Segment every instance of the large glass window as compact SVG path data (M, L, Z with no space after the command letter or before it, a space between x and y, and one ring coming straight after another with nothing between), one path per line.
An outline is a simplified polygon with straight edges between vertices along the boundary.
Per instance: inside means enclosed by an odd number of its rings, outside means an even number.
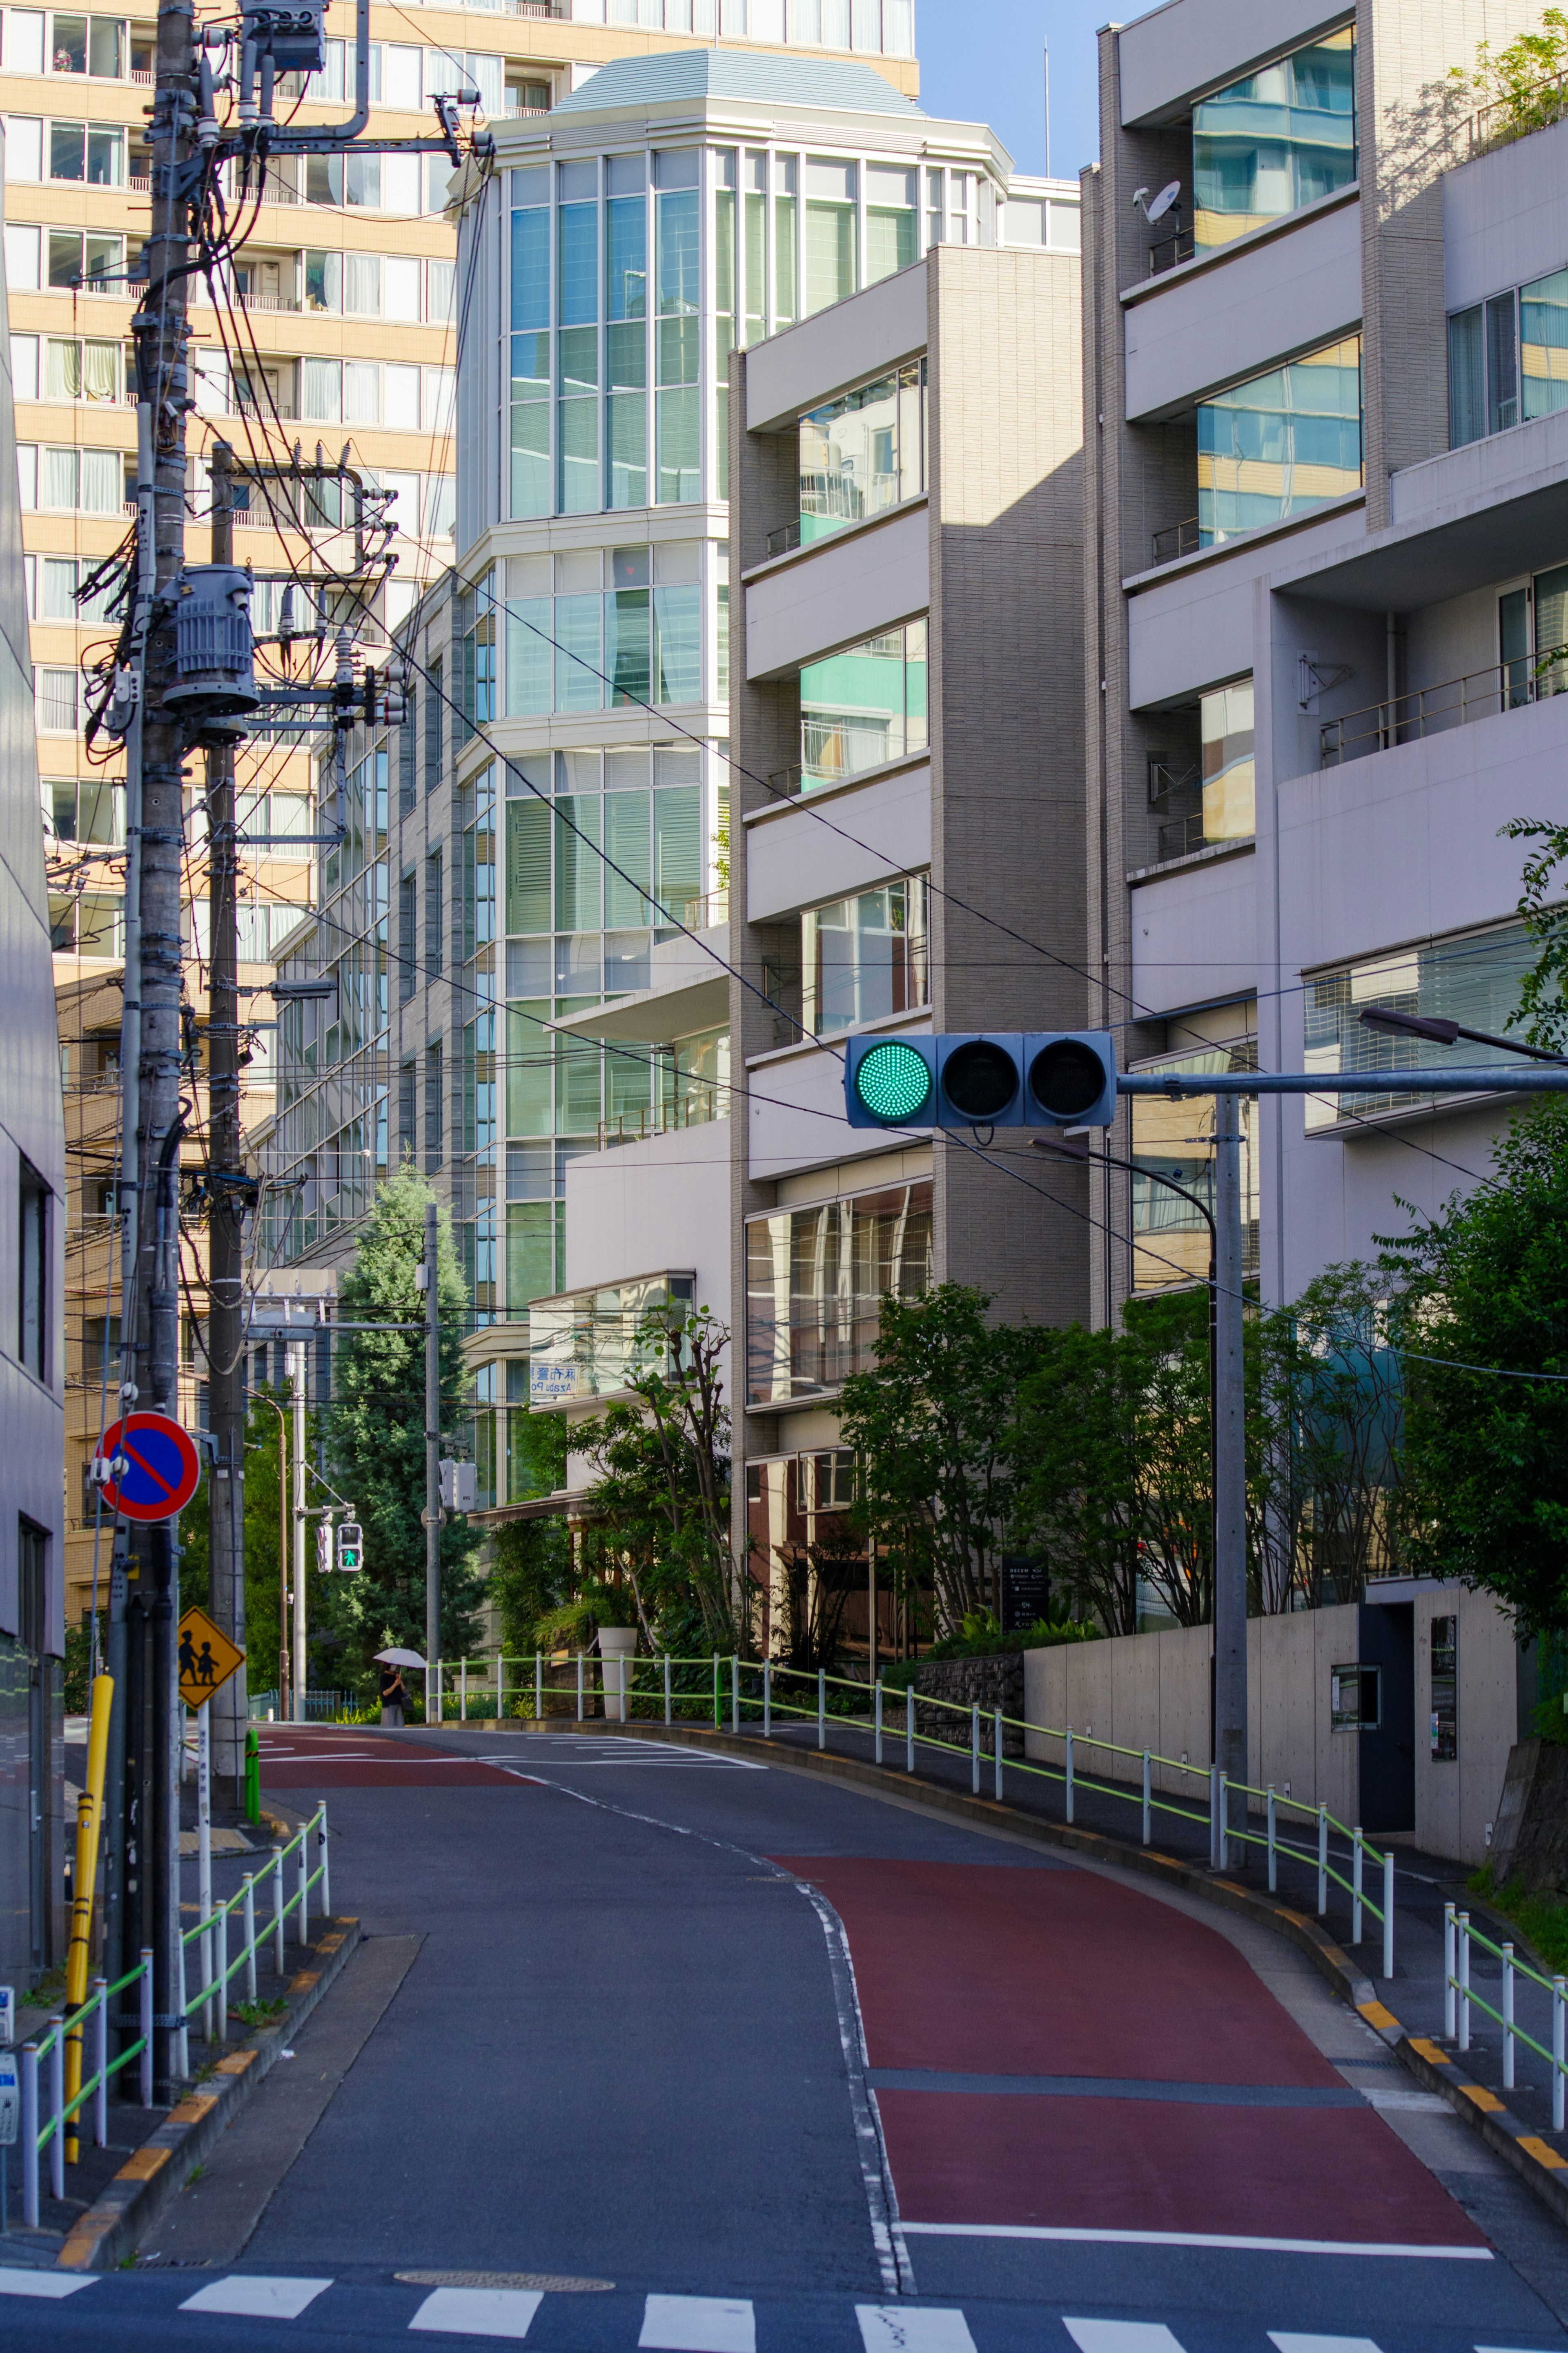
M747 1221L747 1392L750 1404L763 1405L829 1391L872 1361L879 1326L880 1301L889 1293L905 1299L923 1293L932 1279L932 1182L925 1179Z
M613 195L606 207L606 295L607 434L605 503L613 509L648 504L647 434L647 198L637 195ZM610 166L614 188L616 167L641 174L641 158L613 158Z
M1250 838L1255 830L1254 685L1251 678L1201 697L1200 714L1203 834L1205 843Z
M1208 546L1349 493L1363 482L1359 335L1332 343L1197 404L1199 544Z
M875 889L806 911L802 918L803 1021L807 1031L820 1036L902 1012L928 1002L928 887L924 875L900 878Z
M511 347L510 514L519 519L541 517L552 512L550 443L550 328L551 235L546 168L512 172L510 306Z
M1568 406L1568 271L1567 268L1515 290L1506 290L1448 318L1449 446L1456 448Z
M866 280L868 284L911 265L918 257L917 216L919 175L916 168L870 163L866 166Z
M926 623L922 618L859 643L801 670L802 790L819 789L924 748L927 743Z
M1308 1130L1331 1126L1357 1114L1411 1107L1414 1097L1377 1093L1374 1073L1381 1070L1432 1069L1434 1096L1442 1095L1442 1067L1454 1061L1453 1050L1434 1040L1366 1026L1359 1017L1369 1006L1452 1020L1467 1028L1523 1038L1516 1018L1521 983L1538 955L1520 924L1509 924L1479 935L1446 939L1367 961L1309 979L1305 992L1305 1066L1308 1071L1366 1071L1370 1081L1366 1094L1306 1097L1305 1120ZM1467 1042L1462 1052L1468 1065L1517 1067L1517 1058L1503 1049Z
M799 425L800 538L805 544L919 494L925 487L924 457L926 363L915 361L803 417Z
M1132 1097L1131 1276L1134 1291L1146 1292L1207 1278L1210 1229L1198 1202L1213 1212L1215 1198L1215 1103L1210 1097L1173 1102L1163 1096ZM1258 1102L1251 1096L1241 1098L1243 1252L1244 1271L1254 1275L1258 1264ZM1140 1072L1215 1076L1257 1069L1256 1039L1245 1037L1210 1048L1139 1064Z
M507 712L513 717L639 704L696 702L701 697L702 611L699 542L684 541L607 551L608 575L602 575L599 549L511 559L508 566L506 648Z
M650 1351L637 1340L638 1328L650 1311L692 1299L691 1277L662 1274L539 1302L530 1309L531 1397L536 1405L611 1395L622 1390L639 1372L659 1369L670 1343L667 1340Z
M1194 108L1194 226L1197 250L1217 247L1346 185L1357 177L1354 27L1345 26L1201 100Z
M804 312L806 316L857 291L857 168L854 163L834 158L805 157L805 281Z

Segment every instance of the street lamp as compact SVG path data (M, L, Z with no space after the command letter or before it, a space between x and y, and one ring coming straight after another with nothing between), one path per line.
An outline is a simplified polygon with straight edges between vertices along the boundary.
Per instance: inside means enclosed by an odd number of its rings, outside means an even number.
M1364 1026L1394 1033L1413 1036L1450 1048L1460 1039L1516 1053L1540 1061L1561 1066L1567 1058L1518 1040L1470 1028L1443 1018L1409 1014L1373 1006L1363 1010L1358 1018Z

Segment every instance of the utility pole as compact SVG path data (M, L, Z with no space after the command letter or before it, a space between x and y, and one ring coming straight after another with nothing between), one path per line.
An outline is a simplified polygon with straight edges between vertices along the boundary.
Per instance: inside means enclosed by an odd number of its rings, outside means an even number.
M1247 1781L1247 1619L1245 1430L1243 1252L1240 1103L1237 1094L1226 1093L1215 1098L1215 1165L1214 1322L1214 1674L1215 1762L1233 1788ZM1220 1822L1218 1863L1226 1868L1228 1819ZM1238 1809L1245 1829L1246 1798L1227 1799L1226 1816Z
M195 121L194 18L189 0L169 0L158 14L147 295L133 322L139 414L146 417L153 497L139 498L143 580L151 521L151 606L143 617L138 831L134 842L139 968L126 967L127 998L137 997L136 1118L125 1134L137 1166L133 1289L122 1302L125 1402L177 1416L180 1089L182 1075L182 854L184 844L183 729L166 697L177 679L176 603L184 547L190 201L184 169L193 153ZM142 1647L145 1739L135 1738L136 1785L125 1794L136 1814L139 1935L154 1950L155 2077L160 2090L173 2083L179 1978L178 1816L180 1715L176 1687L177 1525L164 1521L138 1530L127 1575L137 1589L128 1638Z
M237 851L236 839L235 756L232 743L211 743L206 754L209 884L209 1253L207 1338L210 1432L214 1442L209 1500L209 1606L216 1621L243 1651L246 1645L244 1522L245 1433L241 1225L246 1196L241 1162L237 948ZM244 1742L247 1710L246 1669L243 1663L213 1702L212 1767L221 1804L237 1807L243 1800ZM220 439L211 448L211 562L226 567L233 562L232 449Z
M432 1201L426 1206L423 1274L425 1296L426 1345L426 1506L424 1515L426 1533L426 1688L427 1709L437 1684L437 1665L440 1653L439 1621L440 1617L439 1375L438 1222L437 1206Z
M307 1663L306 1517L306 1348L303 1341L289 1343L288 1362L291 1393L292 1433L292 1536L291 1546L293 1606L292 1632L292 1720L302 1724L306 1719Z

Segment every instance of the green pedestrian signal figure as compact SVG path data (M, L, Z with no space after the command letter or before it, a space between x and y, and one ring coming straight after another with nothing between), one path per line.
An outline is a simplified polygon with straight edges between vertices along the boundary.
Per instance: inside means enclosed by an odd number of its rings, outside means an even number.
M339 1572L353 1573L363 1569L363 1529L359 1523L346 1521L338 1525L336 1535L337 1566Z

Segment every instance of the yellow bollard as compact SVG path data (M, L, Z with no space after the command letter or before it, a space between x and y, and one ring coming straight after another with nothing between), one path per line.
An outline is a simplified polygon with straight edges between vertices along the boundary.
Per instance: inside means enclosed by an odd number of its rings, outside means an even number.
M79 1795L70 1938L67 1955L66 2007L68 2014L82 2006L87 1995L90 1960L91 1922L114 1685L112 1678L105 1673L93 1678L85 1788ZM68 2107L80 2091L82 2076L82 2029L78 2025L65 2039L65 2100ZM66 2128L65 2161L79 2161L78 2119L73 2114Z

